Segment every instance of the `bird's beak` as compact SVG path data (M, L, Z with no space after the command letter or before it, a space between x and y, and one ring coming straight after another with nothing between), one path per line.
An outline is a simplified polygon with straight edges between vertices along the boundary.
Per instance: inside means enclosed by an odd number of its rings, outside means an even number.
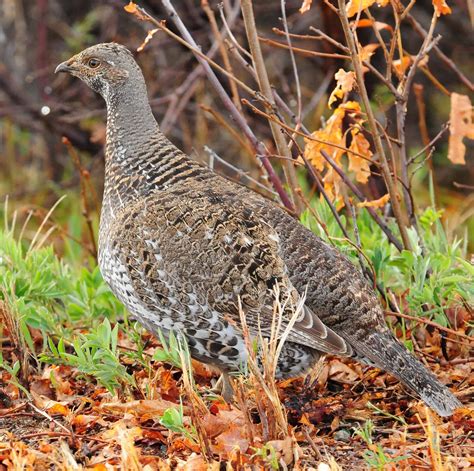
M72 60L70 59L66 61L61 63L56 67L55 72L56 73L61 72L65 72L69 73L73 71L72 62Z

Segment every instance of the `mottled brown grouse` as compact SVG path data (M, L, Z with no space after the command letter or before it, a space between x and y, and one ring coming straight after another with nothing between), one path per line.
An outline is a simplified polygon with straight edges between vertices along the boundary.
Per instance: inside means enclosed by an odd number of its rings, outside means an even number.
M278 284L283 298L291 300L294 306L306 292L305 308L290 333L281 354L277 376L282 377L301 375L312 367L323 352L356 358L390 372L416 392L431 407L442 416L449 416L461 404L431 373L394 338L385 324L382 309L375 294L358 269L344 256L297 222L281 208L257 194L222 177L192 160L177 148L161 133L150 107L143 75L132 55L124 46L108 43L90 47L57 67L56 72L67 72L81 79L105 99L107 106L106 171L99 241L99 261L101 272L115 294L149 331L178 332L185 336L193 357L216 366L225 373L238 370L246 361L246 351L241 331L238 305L240 300L251 333L255 335L260 325L265 333L270 329L274 298L274 286Z

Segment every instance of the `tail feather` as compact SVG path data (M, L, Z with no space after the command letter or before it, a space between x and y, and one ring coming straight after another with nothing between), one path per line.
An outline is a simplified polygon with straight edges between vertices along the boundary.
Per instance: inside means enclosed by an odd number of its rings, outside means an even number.
M397 340L393 336L390 331L385 332L374 332L362 343L354 341L353 345L357 345L356 350L362 356L368 359L369 363L390 373L415 392L427 405L441 416L446 417L452 415L455 410L463 404L451 393L447 387L440 383L430 371L418 360Z

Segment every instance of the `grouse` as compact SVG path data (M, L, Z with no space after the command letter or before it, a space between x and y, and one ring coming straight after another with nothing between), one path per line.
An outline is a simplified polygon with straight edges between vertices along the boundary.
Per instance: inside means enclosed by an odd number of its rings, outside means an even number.
M286 305L282 328L286 328L298 302L304 298L304 306L290 331L279 358L276 376L282 378L297 376L307 372L324 353L353 357L362 362L386 370L417 393L439 415L448 416L462 404L420 362L399 343L385 324L382 308L373 290L360 271L341 253L324 242L275 203L246 188L224 178L185 155L162 134L152 113L142 72L128 48L115 43L104 43L90 47L57 66L56 72L67 72L79 78L104 98L107 106L107 123L105 157L105 182L99 234L99 264L102 275L116 296L137 320L153 333L160 331L166 336L173 331L185 337L192 357L219 368L225 375L242 369L248 355L243 335L239 311L243 311L250 335L270 335L276 284Z

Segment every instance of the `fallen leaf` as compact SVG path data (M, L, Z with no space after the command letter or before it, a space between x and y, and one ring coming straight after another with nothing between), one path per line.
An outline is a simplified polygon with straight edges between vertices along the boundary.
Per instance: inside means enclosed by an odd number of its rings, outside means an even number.
M156 400L137 400L124 403L120 402L106 403L100 405L99 409L114 412L118 412L131 414L144 420L148 418L161 417L166 410L170 408L178 408L178 405L170 401L162 399ZM183 410L186 415L189 411L188 408L184 405Z
M357 204L358 207L361 208L365 207L380 208L386 205L390 198L389 194L385 194L385 195L378 199L370 201L364 201Z
M331 94L328 101L328 106L331 107L332 103L338 99L336 98L342 99L346 93L350 92L353 88L356 81L356 77L353 71L346 72L344 69L341 68L336 72L335 77L337 84L335 88Z
M108 469L106 465L102 463L98 463L100 464L95 464L93 468L89 468L92 470L90 471L108 471Z
M40 396L46 397L50 399L54 399L54 390L52 389L51 382L49 379L40 379L33 381L30 385L30 391L32 391Z
M94 424L98 421L99 417L100 416L94 415L79 414L71 418L70 424L75 427L76 431L81 430L85 430L89 426Z
M442 15L451 14L452 10L451 9L448 5L445 0L432 0L432 1L437 17L439 17Z
M238 449L245 454L250 444L246 431L246 423L242 412L233 408L231 411L221 410L217 416L207 415L203 420L203 425L207 433L214 437L212 448L214 452L224 459L229 457L229 455L233 450Z
M202 455L199 455L195 453L192 453L185 463L178 466L176 470L189 471L208 471L209 469L208 464Z
M123 422L119 421L110 429L103 434L103 439L113 439L121 446L121 469L124 469L132 471L141 471L142 469L139 458L139 453L134 443L136 439L142 437L142 432L141 428L137 427L128 428Z
M451 100L450 123L450 132L447 158L454 164L465 164L465 159L466 147L462 140L465 138L474 139L474 129L473 108L470 100L468 96L455 93L451 93Z
M55 415L59 415L66 416L70 414L70 410L68 408L65 404L61 402L55 401L45 396L36 393L35 391L31 390L30 393L33 399L34 404L39 408L45 411L50 414Z
M228 422L223 418L218 415L209 414L202 418L202 425L205 431L207 436L212 439L224 432L229 426Z
M278 461L282 460L286 465L290 465L293 461L293 441L291 437L288 437L283 440L274 440L267 442L267 446L271 446L274 450Z
M360 378L357 372L352 369L347 365L336 359L331 361L329 371L329 377L334 381L341 383L352 384L359 380Z
M312 0L304 0L299 10L300 13L303 14L310 10L312 4Z

